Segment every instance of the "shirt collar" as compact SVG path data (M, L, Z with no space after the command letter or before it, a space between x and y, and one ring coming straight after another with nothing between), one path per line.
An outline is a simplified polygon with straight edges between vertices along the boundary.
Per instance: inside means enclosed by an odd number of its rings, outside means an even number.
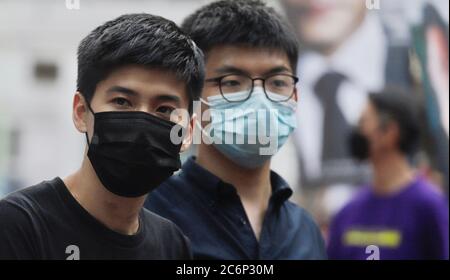
M208 194L219 200L232 195L238 195L233 185L223 181L218 177L196 163L196 157L191 157L182 165L182 176L186 176L195 183L195 185L199 187ZM274 171L271 171L270 176L272 188L272 193L270 201L279 204L281 204L290 198L293 192L286 181Z

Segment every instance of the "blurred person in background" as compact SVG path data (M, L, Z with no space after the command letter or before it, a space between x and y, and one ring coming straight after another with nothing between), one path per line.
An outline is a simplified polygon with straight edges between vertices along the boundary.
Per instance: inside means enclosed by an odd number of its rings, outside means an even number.
M73 121L77 130L85 135L87 143L80 169L63 179L59 177L13 193L0 201L0 259L190 259L191 255L188 240L173 223L154 214L143 208L146 195L181 167L179 152L188 149L193 123L186 119L173 118L172 112L177 109L188 110L192 100L197 99L203 84L203 58L199 49L173 22L160 17L147 14L129 14L121 16L98 27L82 40L78 49L78 71L77 90L73 99ZM172 129L182 129L181 122L188 122L186 139L177 143L171 140Z
M395 88L388 88L381 92L371 94L357 128L350 137L349 146L353 156L358 160L368 160L373 170L373 181L359 192L335 217L331 225L328 246L329 259L367 259L369 256L365 249L372 245L378 246L378 259L448 259L449 246L448 242L449 212L446 198L437 192L437 187L433 185L414 169L409 160L418 146L420 132L417 115L419 108L410 96Z
M298 125L295 136L299 154L301 187L341 186L364 182L368 179L367 169L360 165L355 165L346 144L346 140L352 126L356 125L366 101L368 92L382 89L387 80L396 77L386 73L387 69L398 76L408 71L408 65L398 64L399 59L388 59L391 54L388 49L389 42L377 13L367 10L366 1L344 0L325 0L321 1L305 0L281 0L282 5L300 40L301 50L297 71L301 74L301 102L299 102ZM398 77L396 84L407 84L402 77Z
M443 190L448 192L448 137L442 128L440 118L445 129L448 101L448 27L435 8L427 8L422 18L426 23L427 36L423 35L423 40L411 39L411 30L410 25L413 17L418 17L423 7L418 1L380 1L379 9L370 9L366 1L352 0L279 0L296 32L301 44L298 71L301 81L301 100L298 104L298 127L295 133L295 141L299 157L299 179L305 207L313 213L325 235L328 230L329 218L334 216L349 199L355 191L357 186L368 182L371 177L371 170L365 163L357 164L351 158L350 150L346 144L352 126L357 125L369 92L377 92L387 85L394 85L402 88L411 95L418 96L423 92L421 82L415 81L414 60L411 55L411 46L414 41L425 73L421 76L426 97L421 97L427 108L420 120L420 124L424 129L424 139L418 156L414 159L429 179ZM434 95L433 87L443 94ZM432 86L426 81L432 81ZM424 59L427 55L431 59Z
M196 11L183 22L182 27L205 53L206 79L201 98L206 105L202 113L210 112L212 120L200 118L197 127L199 134L213 140L213 144L202 141L198 148L198 156L190 158L183 166L181 172L171 177L149 196L145 207L176 223L191 240L195 259L233 259L237 260L266 259L322 259L326 257L320 232L309 214L304 209L289 201L292 191L287 183L270 168L272 154L262 154L260 150L267 147L261 140L261 134L270 135L269 142L274 143L277 151L285 142L296 125L295 111L297 98L295 69L298 55L298 46L295 34L277 13L258 0L216 1ZM267 119L261 117L261 111L266 114L275 110L278 117L269 120L269 133L264 129ZM252 133L258 135L258 139L252 144L249 139ZM244 142L237 143L239 136ZM226 111L234 113L227 117ZM231 144L226 139L231 136Z

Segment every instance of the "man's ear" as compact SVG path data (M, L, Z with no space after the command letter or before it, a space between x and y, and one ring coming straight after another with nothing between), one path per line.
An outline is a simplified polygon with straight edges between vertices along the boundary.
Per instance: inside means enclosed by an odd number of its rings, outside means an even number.
M73 112L72 116L74 124L78 131L82 133L86 133L88 129L87 121L89 112L88 109L86 105L85 99L81 93L77 91L74 96L73 101Z
M387 125L386 134L386 141L390 147L398 148L400 140L400 130L399 126L396 122L392 122L392 121Z
M294 101L298 102L299 98L299 91L297 87L295 87L294 90L294 96L293 94Z
M184 138L182 143L181 150L179 151L183 152L187 151L191 145L193 140L194 127L197 120L197 117L195 113L193 113L192 116L191 116L186 128L186 133L185 138Z

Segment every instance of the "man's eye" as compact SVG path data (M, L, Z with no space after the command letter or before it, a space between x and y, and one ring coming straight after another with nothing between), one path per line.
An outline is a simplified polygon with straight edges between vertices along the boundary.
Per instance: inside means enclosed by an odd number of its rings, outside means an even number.
M272 85L276 87L285 87L289 85L283 80L274 80L273 82L272 80Z
M171 114L175 109L174 107L168 106L161 106L157 108L156 113L164 118L165 118L169 119Z
M240 82L236 80L229 80L225 81L222 81L222 86L229 87L235 87L240 85Z
M114 99L113 98L113 103L119 106L124 107L132 107L131 102L124 98L119 97Z

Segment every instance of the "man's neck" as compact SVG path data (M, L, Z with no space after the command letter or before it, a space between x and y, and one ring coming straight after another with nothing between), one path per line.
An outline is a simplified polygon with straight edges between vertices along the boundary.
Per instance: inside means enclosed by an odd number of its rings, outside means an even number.
M200 144L198 154L197 163L224 181L233 185L242 199L251 199L253 200L269 198L271 193L270 172L270 162L268 161L262 166L254 169L250 169L239 166L227 158L215 148L210 145Z
M112 230L125 235L133 235L139 230L139 214L145 200L145 196L133 198L120 197L108 191L99 180L88 158L85 157L81 167L78 171L64 179L63 180L70 192L80 205L99 221L107 227Z
M258 239L272 190L270 179L270 161L267 161L263 166L253 169L244 168L236 164L227 158L215 148L210 145L200 144L197 159L198 164L224 181L233 185L239 195L250 222L257 238Z
M390 195L396 193L400 191L408 185L414 178L414 171L408 162L406 157L398 152L388 152L373 160L372 161L374 172L374 190L376 194L383 195Z

